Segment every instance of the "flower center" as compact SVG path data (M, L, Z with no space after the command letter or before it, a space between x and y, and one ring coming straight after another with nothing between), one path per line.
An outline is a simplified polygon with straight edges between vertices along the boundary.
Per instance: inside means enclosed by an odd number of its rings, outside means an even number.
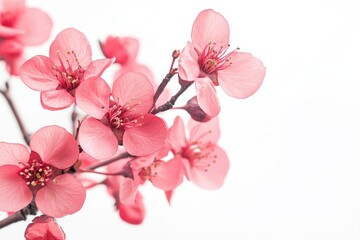
M42 187L46 185L46 182L50 180L52 175L53 175L53 168L50 166L44 163L39 159L32 159L20 170L19 175L23 177L23 178L26 182L26 184L32 187Z
M136 107L140 105L140 103L135 101L131 101L126 104L123 106L121 106L117 103L113 101L110 103L110 107L108 113L108 119L110 124L113 129L128 128L130 128L140 126L143 124L144 115L136 110Z
M55 77L57 78L60 83L58 89L66 89L73 97L75 93L75 90L80 84L83 79L83 78L85 71L80 65L77 57L74 51L68 51L66 57L65 55L66 63L66 64L63 62L61 57L60 56L60 51L58 51L59 60L60 62L60 66L56 66L54 65L53 64L52 69L54 72ZM74 59L77 64L77 68L74 70L70 62L73 62Z
M206 144L200 144L196 142L193 143L183 148L182 149L181 155L188 160L191 166L204 171L207 172L212 165L216 163L217 157L218 156L214 154L214 144L210 142Z
M221 46L217 47L216 43L209 43L203 50L199 57L198 61L201 71L206 75L210 77L210 78L216 86L219 85L217 79L217 71L225 69L231 66L232 62L231 61L231 55L238 50L238 48L226 54L226 52L230 45L226 47Z

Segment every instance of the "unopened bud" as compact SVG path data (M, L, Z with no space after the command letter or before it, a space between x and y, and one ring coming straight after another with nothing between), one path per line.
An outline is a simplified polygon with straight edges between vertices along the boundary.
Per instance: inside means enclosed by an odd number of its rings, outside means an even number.
M209 121L212 117L204 112L200 107L198 103L197 98L195 95L194 97L190 99L184 107L181 108L185 110L190 114L190 115L193 120L200 122L205 122Z
M174 59L178 58L180 54L180 50L174 50L172 54L172 56Z

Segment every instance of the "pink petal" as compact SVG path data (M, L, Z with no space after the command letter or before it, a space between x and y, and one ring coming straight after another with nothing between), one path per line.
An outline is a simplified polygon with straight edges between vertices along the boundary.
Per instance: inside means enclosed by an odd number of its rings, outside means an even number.
M0 167L0 211L11 212L15 212L25 207L32 201L33 195L31 190L26 184L25 180L21 177L19 173L20 169L18 166L10 165L4 165Z
M84 75L84 79L87 79L95 77L97 78L100 77L105 70L114 63L115 59L113 57L112 59L108 58L106 59L102 59L96 60L90 63L90 65L88 66Z
M197 162L193 162L192 167L188 168L188 178L196 185L202 188L209 189L216 189L222 186L225 178L227 174L229 167L229 161L227 156L224 150L217 146L214 146L214 150L207 158L203 158Z
M191 42L187 42L187 44L181 52L179 58L178 62L179 64L179 75L182 80L191 81L193 81L198 78L199 74L200 74L200 70L198 62L198 55L194 48L193 44Z
M158 84L156 83L152 73L150 69L146 66L135 62L132 62L125 65L122 65L120 69L115 73L115 75L114 79L115 79L128 72L136 72L144 74L153 85L154 89L156 88Z
M215 143L219 140L220 134L219 120L218 117L215 117L208 121L209 122L200 123L194 120L190 119L189 121L188 128L190 132L190 137L189 141L192 142L203 142L201 143L210 142Z
M262 83L265 76L266 69L260 60L256 58L249 53L236 52L231 55L232 61L232 66L218 72L218 78L219 84L226 93L231 96L237 98L246 98L252 95L258 90Z
M40 96L41 98L41 104L43 108L50 110L59 110L64 109L69 107L76 102L73 96L64 89L59 89L61 90L50 90L41 92Z
M2 11L6 12L10 12L14 15L17 15L26 8L25 1L26 0L2 0L0 3L0 7Z
M79 87L76 90L76 102L80 108L86 113L95 118L100 119L106 114L109 108L110 97L111 91L108 85L103 79L99 78L93 78L85 81L81 83Z
M220 13L216 12L211 9L207 9L199 13L193 25L192 29L191 38L192 36L192 41L196 50L201 53L206 46L210 43L215 43L219 48L222 46L227 47L229 43L229 35L230 31L228 23L224 17Z
M110 128L106 126L95 118L89 117L84 120L81 124L79 132L79 142L84 151L96 159L100 159L112 157L116 152L118 148L118 141L113 133Z
M130 204L130 205L134 204L135 198L139 184L139 182L130 178L126 178L122 176L120 176L119 180L119 184L120 188L119 195L120 202L123 204Z
M19 74L22 81L31 89L39 91L43 91L55 89L59 86L59 82L52 71L53 62L47 57L43 56L35 56L24 63L19 70Z
M145 75L139 73L131 72L127 72L116 79L113 84L112 94L114 98L120 105L125 106L123 105L131 106L136 105L135 110L133 107L131 111L135 111L138 113L147 113L151 108L153 104L153 100L154 90L152 85Z
M198 78L195 83L196 83L196 86L198 103L201 109L206 113L211 116L216 116L219 114L220 110L220 104L217 96L216 91L210 79L206 77L204 78Z
M136 194L135 199L133 204L126 204L120 203L119 208L119 216L126 222L132 224L140 224L143 222L145 215L145 207L141 193L138 191Z
M47 126L40 129L36 132L33 135L30 142L30 146L31 150L39 154L42 160L42 161L55 167L60 169L64 169L70 167L77 161L79 153L78 146L76 141L72 135L65 129L61 127L53 125L55 126Z
M169 205L171 204L172 196L173 198L174 188L173 190L165 191L165 195Z
M67 67L67 59L72 69L76 69L80 66L86 68L91 62L91 56L92 54L91 47L85 35L81 32L73 28L67 28L60 32L57 36L53 42L50 47L50 59L54 62L56 66L61 66L60 59ZM74 53L76 56L75 58Z
M0 142L0 166L8 164L21 166L20 163L25 164L28 162L30 154L28 148L21 144L8 143L4 142Z
M168 133L168 140L172 147L175 152L176 153L180 152L182 147L184 147L186 144L186 140L185 129L183 121L180 117L176 117L174 121L173 126L170 127Z
M16 29L11 27L1 26L0 24L0 37L3 38L7 38L14 37L18 35L26 33L25 32L25 31L21 29Z
M154 186L163 190L166 191L172 190L181 184L183 180L183 174L181 162L179 158L181 158L179 156L175 156L175 158L170 160L166 162L158 162L158 164L156 164L151 168L152 172L151 181Z
M151 114L145 114L144 117L144 123L140 126L135 127L126 129L123 136L123 145L126 151L132 155L138 156L142 156L150 154L159 151L163 147L164 143L167 133L167 128L164 120L158 117Z
M76 177L70 174L64 174L56 177L51 181L48 181L44 187L37 192L35 200L36 204L41 212L47 215L52 217L59 218L69 214L73 214L81 209L84 203L86 196L86 192L84 188L81 184Z
M25 31L25 34L17 36L17 40L25 45L29 46L33 46L38 45L46 41L50 37L52 26L53 26L51 18L47 14L41 10L36 8L26 8L18 17L17 21L14 25L15 28L21 29Z

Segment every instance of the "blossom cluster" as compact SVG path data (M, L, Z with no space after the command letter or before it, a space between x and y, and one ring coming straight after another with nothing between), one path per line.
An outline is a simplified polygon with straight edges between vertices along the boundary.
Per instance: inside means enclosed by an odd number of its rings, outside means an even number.
M31 89L40 92L40 103L43 108L52 111L58 111L72 107L84 115L74 119L74 132L57 125L45 126L33 133L27 144L0 142L0 211L8 212L10 216L35 207L35 215L39 210L42 215L35 218L25 231L25 239L65 239L65 234L55 220L81 210L86 198L86 190L103 184L114 201L119 217L130 224L141 224L145 216L145 208L140 187L147 182L164 191L165 195L170 203L173 193L185 179L203 189L216 189L222 186L229 168L229 160L225 151L218 143L220 132L219 116L220 112L220 102L216 93L219 87L229 96L240 99L248 98L259 89L265 76L265 68L261 61L249 53L240 52L238 48L231 49L229 43L230 31L228 22L221 14L211 9L200 12L192 25L191 40L184 44L183 48L172 53L171 67L160 84L155 81L149 68L137 61L139 42L136 38L109 36L99 46L105 58L92 60L92 47L84 33L74 28L67 28L60 32L51 43L48 56L37 55L25 60L23 46L38 45L49 37L52 24L50 17L39 9L26 7L23 1L3 0L0 10L0 58L5 61L9 74L19 77L23 83ZM179 116L170 124L158 113L177 109L185 110L190 118L186 122ZM197 95L190 99L185 106L173 108L177 100L189 87L195 87ZM181 89L171 97L165 86L176 75ZM113 66L119 67L113 79L103 79L102 74ZM104 178L101 182L90 178L88 173L102 174ZM2 90L2 94L9 99L8 91ZM6 226L0 222L1 227Z

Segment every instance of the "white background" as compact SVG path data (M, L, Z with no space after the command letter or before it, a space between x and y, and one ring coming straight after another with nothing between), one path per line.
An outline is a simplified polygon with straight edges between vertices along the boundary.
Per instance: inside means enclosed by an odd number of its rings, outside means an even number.
M223 188L213 191L203 190L186 181L175 193L172 206L168 205L162 192L148 184L142 189L147 209L146 219L141 226L133 226L121 221L113 209L112 200L101 186L89 192L84 207L77 213L58 220L69 240L96 239L151 239L164 240L205 239L209 240L226 239L256 240L260 239L293 240L301 239L350 240L360 239L360 83L360 6L358 1L343 0L333 1L269 1L265 0L213 1L165 1L136 0L132 1L108 0L88 1L60 0L31 0L27 5L39 7L49 13L55 23L51 38L42 47L29 49L26 55L48 54L48 47L58 32L67 27L75 27L87 36L93 48L93 60L102 57L97 42L105 39L107 35L138 37L141 45L138 60L151 68L159 81L166 74L171 60L170 54L175 49L181 49L190 38L192 23L200 11L211 8L223 14L230 24L230 46L253 54L264 62L267 72L263 85L256 94L246 100L236 100L226 95L218 88L222 109L220 115L222 134L219 144L228 152L231 166ZM27 128L32 132L45 125L54 124L70 128L69 111L51 112L40 109L39 94L30 90L15 78L12 85L12 93ZM0 97L0 141L21 142L21 136L5 101ZM20 240L30 219L25 222L16 223L0 231L0 240ZM191 94L180 97L179 104L188 98Z

